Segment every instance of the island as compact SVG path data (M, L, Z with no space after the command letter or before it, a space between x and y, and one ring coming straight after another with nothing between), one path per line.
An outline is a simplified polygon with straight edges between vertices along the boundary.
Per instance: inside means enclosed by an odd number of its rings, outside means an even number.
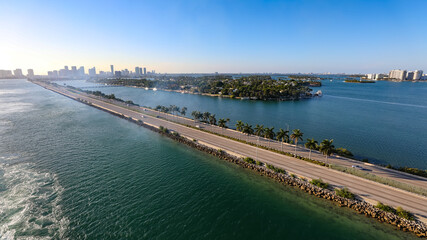
M201 76L197 77L184 75L175 77L167 76L159 77L152 79L114 78L92 79L88 80L98 83L109 85L115 85L157 89L161 90L174 91L184 93L208 95L209 96L224 97L240 99L261 100L275 100L282 101L306 99L322 95L317 93L312 93L311 87L320 87L322 82L310 80L306 81L300 80L284 80L280 79L276 80L267 75L259 75L243 76L236 78L232 76L224 75Z

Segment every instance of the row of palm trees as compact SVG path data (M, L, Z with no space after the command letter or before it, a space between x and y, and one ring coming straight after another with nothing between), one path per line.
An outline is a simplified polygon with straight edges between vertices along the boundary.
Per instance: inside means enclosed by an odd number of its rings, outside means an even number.
M247 135L248 141L250 135L254 135L258 136L258 140L262 137L273 140L275 138L281 142L281 151L283 151L283 143L291 143L291 139L295 144L295 156L297 153L297 149L298 141L303 141L303 132L299 129L293 129L291 135L289 131L281 128L276 132L274 132L274 127L267 127L257 124L253 129L252 125L239 121L236 122L236 130ZM309 157L311 159L312 150L318 150L326 156L326 162L328 158L335 150L332 138L331 140L325 139L319 145L317 141L313 139L308 139L304 146L310 150ZM193 116L195 122L198 120L213 125L217 125L223 129L228 128L227 124L231 121L229 118L216 119L216 115L209 112L192 111L191 115ZM158 105L155 110L166 113L170 113L174 115L178 113L185 117L187 109L187 107L180 108L175 105L170 105L169 107ZM270 141L268 141L268 147L270 147Z
M183 107L181 108L175 105L170 105L169 107L160 105L157 105L154 109L154 110L165 113L171 113L173 115L177 115L178 113L183 116L185 116L187 111L187 107Z
M295 144L295 156L297 153L297 149L298 141L303 140L303 132L299 129L294 129L290 135L288 130L280 128L278 132L274 133L274 127L269 128L262 125L257 124L254 128L250 125L239 120L236 124L236 130L245 134L248 136L248 141L250 135L255 135L259 137L257 138L263 137L270 140L275 138L281 142L281 151L283 151L283 143L290 143L292 139ZM333 144L333 140L324 139L320 144L312 138L313 139L308 139L304 146L310 150L309 157L311 159L312 150L318 150L325 155L327 160L330 155L334 152L335 148ZM270 141L268 141L268 147L270 147Z

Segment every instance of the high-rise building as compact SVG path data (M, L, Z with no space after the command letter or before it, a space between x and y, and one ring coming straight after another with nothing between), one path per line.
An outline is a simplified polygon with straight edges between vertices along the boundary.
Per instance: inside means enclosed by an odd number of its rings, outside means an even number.
M391 70L389 74L389 77L390 79L405 80L406 78L407 71L406 70L402 70L398 69L400 70Z
M84 76L85 75L85 71L83 66L81 66L78 70L78 75L80 76Z
M13 76L12 73L12 71L10 70L0 70L0 78L9 78Z
M136 76L140 75L140 68L139 67L135 67L135 74Z
M414 76L414 72L412 71L408 71L406 75L406 80L413 80Z
M27 69L27 77L31 78L34 77L34 73L33 69Z
M144 69L144 75L146 75L146 68L144 66L143 71Z
M413 80L420 80L422 78L423 72L422 70L415 70L414 73Z
M92 68L91 68L88 70L89 76L96 76L96 68L94 67Z
M14 72L14 76L17 77L22 77L23 76L22 69L17 69L12 72Z
M114 73L114 66L112 65L110 65L111 71L111 75L114 75L115 71Z
M114 76L117 77L121 77L121 71L115 71L115 72Z

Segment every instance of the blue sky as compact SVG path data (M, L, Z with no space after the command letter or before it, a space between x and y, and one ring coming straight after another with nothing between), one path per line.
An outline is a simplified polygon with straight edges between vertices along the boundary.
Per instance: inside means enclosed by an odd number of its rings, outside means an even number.
M158 72L182 73L201 72L342 72L354 73L385 72L394 68L427 70L427 0L378 1L326 0L250 1L225 1L84 1L41 1L0 0L0 69L34 68L36 73L45 74L47 70L61 68L65 65L95 67L99 70L108 70L111 63L118 68L132 69L136 66L145 66Z

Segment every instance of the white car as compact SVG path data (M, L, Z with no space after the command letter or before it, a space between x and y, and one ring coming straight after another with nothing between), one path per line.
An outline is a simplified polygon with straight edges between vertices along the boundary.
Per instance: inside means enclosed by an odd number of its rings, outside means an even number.
M352 165L352 168L354 168L358 169L363 170L363 168L357 165Z
M141 118L144 118L143 114L142 116L141 114Z

